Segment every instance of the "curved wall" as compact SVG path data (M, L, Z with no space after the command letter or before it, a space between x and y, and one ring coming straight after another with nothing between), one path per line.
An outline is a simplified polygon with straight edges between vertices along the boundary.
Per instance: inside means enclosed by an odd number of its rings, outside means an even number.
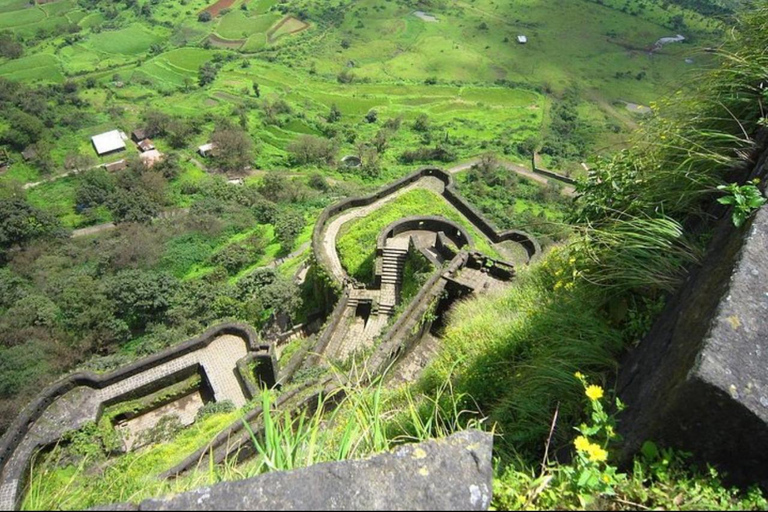
M446 185L442 196L472 223L479 230L495 244L501 243L505 241L513 241L523 246L528 255L529 261L542 251L539 244L535 238L524 232L516 230L501 231L456 191L453 178L448 172L436 167L424 167L396 181L369 195L345 200L330 206L323 210L315 224L312 237L312 246L316 261L331 278L335 280L328 257L323 249L322 235L328 221L337 215L349 209L367 206L425 177L429 176L437 178ZM336 282L341 286L345 283Z
M208 347L213 341L224 335L233 335L245 341L248 353L270 348L268 345L262 345L256 332L246 324L226 323L212 328L195 338L189 340L153 356L137 361L107 374L97 374L90 372L73 373L46 387L17 417L0 440L0 509L6 510L16 508L20 497L19 489L23 486L23 480L28 468L31 455L36 450L59 439L43 439L36 437L28 442L24 449L30 453L14 458L17 450L28 435L31 429L53 403L69 392L79 387L101 390L144 372L155 369L184 356ZM67 430L67 425L57 425L61 431Z

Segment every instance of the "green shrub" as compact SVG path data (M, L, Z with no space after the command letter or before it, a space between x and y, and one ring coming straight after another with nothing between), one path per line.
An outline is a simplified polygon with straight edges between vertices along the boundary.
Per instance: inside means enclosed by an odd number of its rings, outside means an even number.
M208 416L216 414L229 413L237 409L231 400L224 400L222 401L215 401L209 402L199 409L196 415L196 420L200 420Z

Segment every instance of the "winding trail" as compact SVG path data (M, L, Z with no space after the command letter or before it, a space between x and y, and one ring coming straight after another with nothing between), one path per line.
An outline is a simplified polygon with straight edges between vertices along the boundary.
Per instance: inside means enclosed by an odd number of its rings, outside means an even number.
M537 182L546 186L551 181L555 181L534 172L521 165L506 161L499 161L499 165L524 177ZM448 169L448 172L452 174L456 174L470 169L479 162L479 158L476 158ZM571 185L563 184L563 194L570 196L575 196L575 188Z

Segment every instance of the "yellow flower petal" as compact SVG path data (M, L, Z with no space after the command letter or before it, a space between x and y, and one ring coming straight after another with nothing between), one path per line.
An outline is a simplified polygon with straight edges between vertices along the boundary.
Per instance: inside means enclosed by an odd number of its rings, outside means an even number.
M587 452L591 446L591 444L587 438L583 436L578 436L574 441L574 445L577 450L581 452Z
M593 462L603 462L607 460L608 453L598 445L594 444L590 444L587 450L589 456L589 460Z
M604 395L604 391L602 387L594 385L589 385L586 390L586 395L590 400L595 401L601 399Z

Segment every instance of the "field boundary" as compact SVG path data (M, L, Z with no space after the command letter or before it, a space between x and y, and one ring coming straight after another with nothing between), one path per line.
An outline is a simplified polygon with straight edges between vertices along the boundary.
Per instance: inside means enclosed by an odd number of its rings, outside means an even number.
M267 40L268 43L272 43L274 42L284 35L292 35L301 32L310 28L311 24L299 19L294 16L289 15L284 18L266 32ZM272 36L285 25L291 20L295 20L299 22L303 25L302 27L280 35L275 38Z

